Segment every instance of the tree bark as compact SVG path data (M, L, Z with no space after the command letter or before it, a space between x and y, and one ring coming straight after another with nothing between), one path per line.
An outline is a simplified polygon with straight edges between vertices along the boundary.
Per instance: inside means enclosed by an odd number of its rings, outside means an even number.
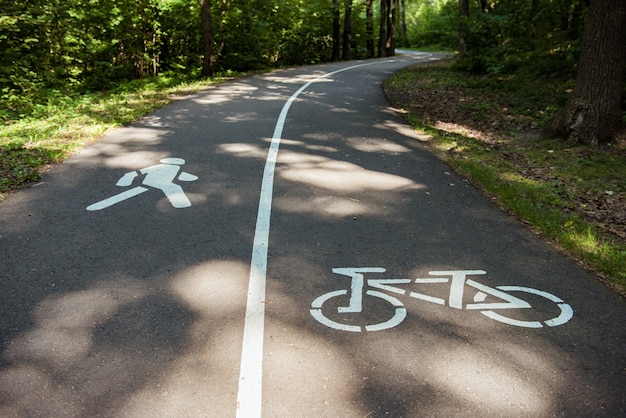
M621 112L621 102L624 83L624 74L626 62L626 0L591 0L576 81L572 94L561 113L547 129L547 134L563 138L569 143L585 144L594 146L612 141L617 133L623 128Z
M374 38L373 13L373 0L366 0L366 46L368 53L368 58L373 58L375 54L374 42Z
M209 77L213 75L214 65L213 31L210 0L200 0L202 32L203 36L203 53L204 53L202 69L202 76Z
M341 59L340 40L340 34L341 30L340 23L340 15L339 0L332 0L333 25L332 40L332 54L331 61L338 61Z
M388 44L389 46L387 52L387 56L395 56L396 42L397 37L396 34L397 18L397 14L399 7L399 0L390 0L390 14L388 22L388 28L389 28L387 36L389 37Z
M408 33L406 21L406 7L405 0L401 0L401 42L402 46L409 46L408 37Z
M389 0L380 0L380 22L379 31L378 54L379 58L387 56L386 55L387 28L388 10L388 4Z
M352 0L345 0L344 21L342 49L342 60L351 60L352 29Z
M468 26L467 22L469 18L469 0L459 0L459 7L460 15L458 31L458 55L460 59L464 58L467 53L467 38Z
M396 31L397 10L399 6L399 0L381 0L380 7L380 27L379 34L378 57L386 57L395 55Z

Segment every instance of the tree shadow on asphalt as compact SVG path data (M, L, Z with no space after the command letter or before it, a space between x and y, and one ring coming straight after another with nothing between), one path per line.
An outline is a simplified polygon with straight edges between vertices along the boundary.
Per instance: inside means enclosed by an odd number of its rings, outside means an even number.
M390 110L377 121L351 107L359 100L357 91L332 104L322 92L312 92L305 100L319 102L320 113L327 116L325 129L294 107L291 117L306 122L285 130L276 172L270 242L266 315L264 395L267 415L352 416L487 415L545 416L619 410L625 400L618 394L623 351L606 352L599 343L623 347L619 318L601 310L615 299L591 280L581 286L585 274L569 263L552 260L559 256L505 216L420 147L416 139L397 134L403 126ZM205 414L224 416L234 414L250 256L267 143L276 121L261 119L257 106L274 106L277 115L291 88L270 90L259 103L251 96L270 75L264 75L252 83L237 82L189 98L117 132L51 172L41 185L14 196L2 206L2 251L7 254L2 272L1 312L0 414L73 416L116 415L187 416ZM489 274L480 280L489 285L526 285L557 293L575 307L576 318L561 328L534 330L511 327L470 312L405 300L408 318L395 328L378 332L347 333L323 326L309 314L310 304L318 295L348 286L331 269L350 266L382 266L390 277L418 277L440 269L485 269ZM168 156L185 158L184 170L200 178L183 186L193 205L181 215L158 189L95 214L85 211L86 206L120 191L114 184L123 174ZM328 114L355 115L349 125L337 130ZM237 101L245 108L234 115L220 105ZM234 138L231 123L248 133ZM573 292L569 283L574 277L582 292ZM600 295L592 303L585 295ZM548 290L544 277L553 277ZM528 265L527 258L542 261Z

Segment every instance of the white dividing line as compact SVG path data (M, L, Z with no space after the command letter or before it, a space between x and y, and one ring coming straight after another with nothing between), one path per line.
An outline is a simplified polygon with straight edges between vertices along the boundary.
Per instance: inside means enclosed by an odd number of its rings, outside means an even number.
M389 62L390 61L376 61L348 67L322 75L308 82L298 89L287 101L284 105L277 121L269 149L264 170L253 246L245 320L237 402L237 417L241 418L260 417L262 404L262 372L265 302L266 276L268 244L275 167L284 125L289 109L297 97L312 84L326 77L345 71L364 66Z

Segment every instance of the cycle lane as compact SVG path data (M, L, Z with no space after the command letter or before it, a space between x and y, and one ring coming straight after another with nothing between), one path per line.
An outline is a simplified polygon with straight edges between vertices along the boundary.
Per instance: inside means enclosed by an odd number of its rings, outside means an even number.
M370 68L358 68L311 86L290 112L276 169L267 283L263 410L269 416L538 416L573 415L616 416L624 414L625 312L623 300L503 213L487 199L423 150L388 105L376 84L384 78L384 72L374 74ZM387 329L368 333L363 327L389 321L399 309L383 298L363 295L363 313L344 312L351 303L351 278L332 271L343 268L376 268L365 274L365 290L382 290L366 284L369 279L404 279L411 282L391 285L406 290L402 296L387 287L381 291L401 301L407 317ZM469 308L468 304L508 302L495 294L497 287L532 304L532 309L492 311L528 325L542 320L542 329L503 324ZM466 286L451 287L454 272L461 270L474 270L468 277L483 288ZM320 306L312 306L319 296L334 294ZM559 297L573 309L573 317L561 306ZM346 325L347 331L328 327L330 322ZM329 322L319 321L310 313L319 311ZM435 283L414 282L419 279L441 279ZM519 287L536 289L541 292L520 291ZM411 291L428 297L411 297ZM541 291L557 297L552 301Z
M2 206L2 363L0 374L3 413L66 416L227 416L235 414L241 345L252 241L264 160L277 115L291 93L313 77L340 69L343 65L294 70L238 81L180 102L108 137L105 141L53 171L41 184L11 199L11 204ZM490 386L520 380L530 388L524 366L541 364L543 357L533 351L515 364L512 371L491 363L470 370L484 377L477 397L464 396L458 383L437 377L456 372L441 365L477 361L498 347L500 360L523 355L525 338L500 332L497 339L519 339L517 348L479 345L471 327L501 326L480 315L403 299L409 313L403 323L381 335L342 335L316 322L308 311L315 296L349 285L330 269L360 264L385 266L390 277L424 276L428 269L463 268L479 254L500 249L502 240L464 256L463 244L481 248L485 234L463 239L464 228L449 221L459 215L453 208L459 196L444 193L431 211L417 194L432 195L436 186L455 188L463 184L413 145L416 138L395 137L402 124L379 100L377 83L403 62L314 83L290 109L279 155L272 209L263 361L263 411L265 416L358 416L362 413L405 415L458 413L460 404L488 398ZM158 165L163 158L185 159L180 171L199 177L194 181L179 181L192 206L176 209L163 190L153 189L90 214L86 208L124 189L116 185L124 175ZM466 218L485 227L509 223L474 205L472 190L460 194ZM541 259L554 254L513 233L503 242ZM533 273L563 276L571 271L550 266L533 270L524 277L524 284L551 291L570 302L565 292L533 282ZM490 274L498 265L501 272L524 271L522 261L492 259L484 268ZM582 374L584 383L598 392L604 386L589 379L607 377L607 364L599 374ZM583 328L599 326L596 309L587 312ZM533 412L549 410L550 400L563 392L555 390ZM476 348L466 354L457 349L464 340ZM351 116L346 134L337 115ZM523 284L518 278L506 282L494 276L494 284ZM467 316L471 326L458 327L458 315ZM616 397L608 391L589 407ZM389 312L372 309L371 322ZM619 340L608 331L606 340L619 348ZM345 89L340 80L362 81ZM406 246L429 250L406 254ZM422 355L442 346L449 346L442 352ZM554 379L564 380L557 367ZM604 356L619 362L619 354ZM450 248L451 238L462 241ZM167 179L155 182L162 188ZM446 296L435 288L433 295Z

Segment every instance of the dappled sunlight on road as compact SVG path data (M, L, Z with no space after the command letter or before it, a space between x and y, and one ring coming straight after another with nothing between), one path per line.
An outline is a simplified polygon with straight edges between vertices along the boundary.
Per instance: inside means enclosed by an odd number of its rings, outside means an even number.
M111 322L123 308L146 297L149 291L144 283L131 279L120 279L75 292L54 294L41 301L35 309L32 316L34 328L14 339L4 354L5 359L11 362L11 366L0 372L0 416L56 416L62 411L62 416L73 416L82 414L87 404L95 398L107 397L112 386L123 384L129 376L124 373L114 373L115 369L127 367L125 372L130 373L137 368L130 347L116 351L102 350L94 340L96 332L105 328L107 322Z
M298 153L290 151L283 151L280 157L281 166L277 170L277 177L297 183L301 183L332 191L358 193L369 191L396 191L417 190L426 187L415 183L409 179L391 174L366 169L356 164L344 161L335 160L303 153Z
M242 82L232 82L228 83L222 84L210 89L210 94L202 93L204 94L196 94L190 97L189 99L196 103L203 105L212 105L219 104L231 101L243 95L252 95L258 88Z
M318 136L314 134L307 135L307 137L316 142L312 142L300 141L289 139L281 139L281 143L283 146L298 147L305 148L312 151L330 153L338 153L337 148L331 146L318 143L327 139L322 135Z
M328 196L323 196L311 197L304 199L301 197L280 196L274 198L273 206L278 210L287 213L313 213L319 216L341 217L361 215L377 215L376 209L356 199Z
M110 411L124 411L123 416L181 416L206 414L208 404L216 411L229 411L234 409L233 396L236 389L247 281L249 267L245 262L223 260L198 264L175 274L170 283L171 292L178 302L171 299L166 289L130 278L100 282L88 289L51 295L38 304L32 315L34 328L12 340L3 357L12 364L0 371L0 416L94 416L89 411L100 402L111 402Z
M243 143L228 143L224 144L221 144L216 147L218 151L228 154L243 158L265 159L267 155L267 151L266 147L255 144Z
M296 70L291 69L286 72L281 72L281 74L274 72L259 76L260 79L279 85L288 85L290 84L303 85L311 81L316 80L316 83L330 83L334 81L331 77L326 77L318 78L328 73L322 70L316 71L312 71L302 74L297 75L291 73Z
M14 340L7 354L7 358L13 361L21 360L48 361L67 363L82 360L92 348L92 333L95 326L105 321L125 304L130 303L145 296L147 292L145 285L139 282L121 280L74 293L50 296L39 304L33 314L33 319L37 325L35 329Z
M551 385L536 376L529 381L528 374L540 375L545 373L547 364L532 364L532 371L516 368L506 359L499 359L494 356L471 347L453 350L449 349L438 350L436 358L426 359L427 363L432 365L432 379L441 385L441 389L452 393L454 397L472 404L489 406L489 410L502 415L512 415L517 414L529 416L545 416L552 401Z
M83 160L88 160L93 164L97 164L112 168L135 169L142 166L147 161L155 161L168 156L162 152L144 149L132 151L128 148L135 144L142 144L151 143L155 145L161 142L170 132L165 129L156 129L145 127L135 126L110 131L107 135L107 141L102 141L87 148L80 152L80 160L68 160L68 164L80 163Z
M355 149L363 152L386 153L398 154L403 153L409 153L413 151L410 148L394 142L383 139L361 138L350 137L345 139L346 143Z
M360 408L354 400L354 380L359 378L350 352L344 350L333 341L309 332L301 327L285 322L279 318L272 318L277 320L268 323L266 327L267 345L264 362L264 386L271 389L273 399L280 399L280 402L272 402L272 416L291 416L293 412L305 408L308 416L361 416Z
M254 121L258 119L260 115L256 112L243 112L236 115L226 116L223 119L224 122L235 123L249 121Z
M234 311L244 310L245 306L245 297L247 290L247 279L250 266L243 262L227 261L212 261L197 265L182 271L172 279L171 288L183 304L200 318L210 317L214 315L221 315L228 316Z

